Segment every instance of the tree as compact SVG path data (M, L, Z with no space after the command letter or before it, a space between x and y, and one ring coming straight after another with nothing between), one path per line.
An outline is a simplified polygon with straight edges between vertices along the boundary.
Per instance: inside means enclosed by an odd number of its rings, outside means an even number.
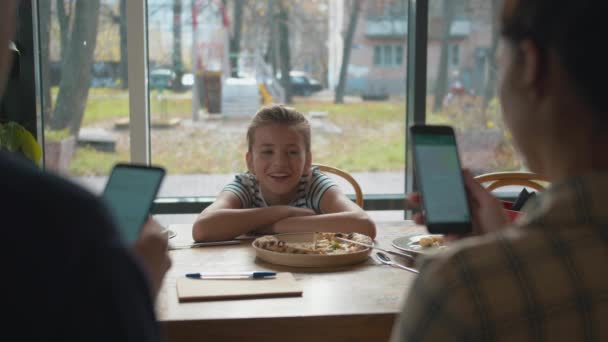
M77 135L82 121L87 100L91 77L91 67L93 62L97 36L98 21L100 4L100 0L77 1L74 8L72 28L69 43L64 54L65 58L62 65L62 76L57 97L56 106L50 121L51 129L59 130L68 128L72 135Z
M361 6L361 0L353 0L348 27L344 43L343 50L343 56L340 70L339 81L335 93L335 103L344 103L344 93L347 76L348 67L350 59L350 55L352 47L352 43L357 24Z
M488 74L485 83L484 87L483 110L482 112L485 113L491 100L494 98L496 86L497 76L496 72L497 68L496 55L498 44L499 38L498 25L497 20L492 20L491 23L492 37L492 41L491 48L487 57L488 63ZM500 0L492 0L490 13L498 13L499 3Z
M73 0L68 0L67 2L64 0L56 0L57 17L60 29L60 60L65 62L65 53L69 41L70 23L71 16L73 12Z
M231 73L231 77L238 77L238 65L240 50L241 35L242 31L243 13L244 0L234 0L234 24L233 33L230 39L229 46L229 50Z
M443 27L441 48L438 74L435 85L433 110L437 111L441 109L443 105L443 100L448 92L448 72L449 44L451 31L451 27L454 11L454 0L443 0Z
M127 30L127 13L126 8L127 0L120 0L119 18L118 19L119 23L120 45L120 56L119 73L121 80L121 89L128 89L128 53Z
M127 0L119 0L118 9L114 3L101 3L100 14L100 19L105 17L112 23L110 24L118 25L119 39L119 53L118 76L120 79L120 84L122 89L128 89L128 65L127 20L127 8L126 10ZM100 28L100 35L103 40L103 25ZM96 51L96 55L99 56L102 46Z
M284 90L286 103L292 103L291 90L290 77L291 65L290 58L289 35L289 27L288 29L289 15L287 5L287 0L279 0L278 26L279 42L280 70L281 68L281 84Z
M182 4L182 0L173 0L173 48L172 57L173 67L175 74L175 80L173 84L173 88L176 92L182 90L182 78L184 71L182 52L181 36L181 32Z
M267 49L264 58L266 63L270 64L272 68L273 75L276 75L277 73L276 42L277 30L275 22L275 0L268 0L267 6L268 16L268 26L269 30L268 37Z
M51 20L51 1L43 1L39 3L38 11L39 15L40 35L39 39L40 45L40 56L41 60L40 67L40 75L42 94L42 116L44 121L49 120L52 110L51 80L50 65L50 42Z

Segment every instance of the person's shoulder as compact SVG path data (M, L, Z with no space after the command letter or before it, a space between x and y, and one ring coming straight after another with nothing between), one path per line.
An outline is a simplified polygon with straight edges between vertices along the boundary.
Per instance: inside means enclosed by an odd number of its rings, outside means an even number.
M311 166L310 171L311 177L315 177L326 176L321 170L319 166L313 166L315 165Z
M427 257L423 257L419 267L429 273L432 278L440 278L444 281L456 284L467 278L465 275L473 275L483 277L490 277L508 262L508 258L518 254L523 249L531 248L535 245L544 243L536 231L513 226L496 233L467 238L453 243L441 250Z
M318 183L324 184L327 186L331 185L332 186L336 185L336 184L333 179L333 178L322 172L322 170L317 166L312 166L309 174L310 180L310 185L314 185Z
M237 191L247 193L254 192L257 186L257 181L256 176L249 172L243 172L235 175L233 179L228 183L224 187L222 191Z
M22 223L32 227L33 231L42 234L58 230L85 231L91 233L101 230L107 232L111 231L111 220L106 208L98 197L81 186L53 173L43 171L35 165L27 163L6 155L0 155L0 188L3 195L0 199L3 209L11 213L4 219L12 223ZM100 226L104 229L95 229Z
M3 155L0 160L0 183L5 193L11 192L15 195L26 196L30 196L28 201L33 202L47 199L51 200L55 198L58 201L63 199L67 200L71 198L80 201L79 203L84 204L97 201L96 197L91 193L80 186L62 177L51 172L46 172L34 165Z
M240 184L246 186L253 186L256 182L256 177L251 172L247 171L246 172L236 173L232 182Z
M497 237L474 237L455 242L432 254L421 256L418 265L420 273L416 279L409 297L411 301L415 302L419 308L426 308L439 302L444 314L453 319L458 319L460 323L465 325L474 324L479 302L475 302L475 298L480 295L479 291L486 291L486 285L493 282L490 278L494 276L497 270L505 265L498 263L497 250Z

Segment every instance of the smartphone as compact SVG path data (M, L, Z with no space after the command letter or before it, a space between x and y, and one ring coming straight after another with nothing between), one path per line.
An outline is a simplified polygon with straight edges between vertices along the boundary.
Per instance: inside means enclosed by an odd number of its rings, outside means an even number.
M467 198L454 130L450 126L412 125L409 130L413 148L415 180L422 197L422 203L425 214L427 228L431 234L463 234L468 233L472 230L471 214Z
M104 189L102 197L106 204L110 209L118 226L119 232L124 241L128 244L133 243L138 238L142 228L147 219L162 182L165 175L165 170L161 167L122 163L115 164Z

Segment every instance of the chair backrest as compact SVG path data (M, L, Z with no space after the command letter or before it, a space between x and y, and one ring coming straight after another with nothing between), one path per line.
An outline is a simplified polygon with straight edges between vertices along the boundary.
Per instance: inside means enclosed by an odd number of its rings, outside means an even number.
M548 186L549 182L547 179L540 175L534 173L521 171L516 171L514 172L497 172L484 174L476 176L475 179L483 185L485 186L488 191L492 191L498 188L506 186L519 186L528 187L540 191L544 190Z
M342 177L351 184L355 192L356 199L356 203L359 207L363 208L363 194L360 186L356 180L347 172L337 168L321 164L313 164L312 167L318 167L321 172L334 174Z

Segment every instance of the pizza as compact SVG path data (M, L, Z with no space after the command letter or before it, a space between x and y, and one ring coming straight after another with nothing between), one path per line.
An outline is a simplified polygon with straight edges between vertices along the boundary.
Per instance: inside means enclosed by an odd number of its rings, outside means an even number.
M445 242L443 236L427 236L429 237L424 237L420 238L419 243L420 246L424 248L435 247L443 247Z
M335 239L339 237L371 245L373 242L369 236L357 233L337 233L315 232L313 235L313 240L309 242L286 242L275 236L267 235L259 238L253 243L256 247L275 252L293 254L305 254L328 255L348 254L365 250L367 247Z

